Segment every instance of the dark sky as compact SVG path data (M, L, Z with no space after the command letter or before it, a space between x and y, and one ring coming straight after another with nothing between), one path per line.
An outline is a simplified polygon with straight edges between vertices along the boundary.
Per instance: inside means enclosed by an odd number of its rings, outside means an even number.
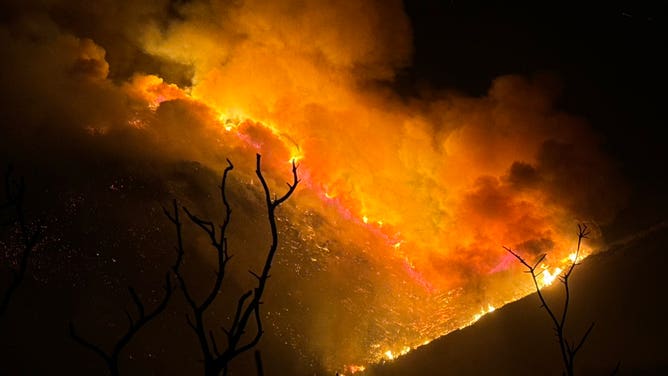
M407 12L412 19L415 51L413 65L404 71L399 82L413 89L423 87L456 89L475 96L484 95L494 77L506 74L530 75L545 72L556 74L562 80L563 90L560 105L566 112L584 116L595 130L603 136L605 148L619 164L621 170L633 186L633 206L619 216L633 218L641 227L663 219L668 208L665 192L668 187L665 162L668 158L663 134L666 123L664 107L667 76L665 8L652 1L630 1L601 4L574 2L503 2L410 0L405 3ZM633 226L627 221L620 222L613 226Z

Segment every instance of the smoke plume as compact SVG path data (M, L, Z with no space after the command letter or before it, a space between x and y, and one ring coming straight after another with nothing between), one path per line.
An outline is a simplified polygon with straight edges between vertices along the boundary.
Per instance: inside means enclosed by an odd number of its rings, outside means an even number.
M548 74L497 77L483 97L468 97L454 92L433 90L407 99L387 88L401 68L410 67L412 52L411 26L400 1L222 1L47 1L37 2L12 1L3 5L0 27L0 86L4 91L1 110L3 157L31 161L65 158L73 168L94 158L129 166L140 161L156 168L177 161L194 161L211 170L220 172L227 157L240 163L239 181L250 181L254 153L262 153L278 188L293 158L298 161L303 182L285 214L291 227L282 265L275 273L279 302L268 302L271 312L307 306L299 318L275 318L275 330L304 354L332 369L379 360L464 325L481 309L506 303L527 293L526 277L501 246L509 246L530 258L548 252L547 271L555 269L574 249L577 222L596 226L611 220L624 200L623 186L612 162L601 152L600 140L584 120L556 108L562 87L558 78ZM598 233L586 252L595 252L605 239ZM298 264L296 275L280 277L281 267L292 269Z

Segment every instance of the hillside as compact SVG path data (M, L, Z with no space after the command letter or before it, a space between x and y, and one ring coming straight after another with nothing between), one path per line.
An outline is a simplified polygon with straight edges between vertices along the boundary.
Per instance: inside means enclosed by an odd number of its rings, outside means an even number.
M566 335L576 341L590 322L596 322L593 331L576 359L576 372L582 375L609 375L620 361L619 375L665 375L668 370L665 341L668 331L665 322L668 310L663 300L666 283L664 278L667 255L668 230L664 224L636 237L615 243L609 251L590 257L576 269L572 277L572 302ZM560 353L547 315L539 306L538 297L534 294L507 305L484 317L472 326L449 334L392 362L374 367L368 373L376 376L399 375L557 375L561 373ZM549 301L561 300L562 286L554 283L547 291Z

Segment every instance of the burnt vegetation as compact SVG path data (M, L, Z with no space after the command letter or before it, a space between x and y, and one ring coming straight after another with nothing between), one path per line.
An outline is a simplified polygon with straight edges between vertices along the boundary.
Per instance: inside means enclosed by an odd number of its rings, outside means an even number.
M275 215L276 209L293 194L299 182L296 164L292 164L293 182L288 184L287 192L280 197L272 198L272 193L261 171L261 155L256 156L256 174L263 188L271 234L271 241L262 270L259 274L253 271L249 271L257 281L257 285L240 296L235 309L231 325L227 328L220 328L224 334L222 342L205 318L205 314L220 294L228 264L233 257L228 248L227 231L231 218L232 211L227 198L225 189L228 176L234 167L230 161L224 171L220 188L220 194L224 207L224 211L222 224L216 225L211 221L199 218L186 207L181 207L188 219L205 233L217 255L217 269L214 282L203 300L197 301L180 268L185 252L179 208L175 200L172 211L164 209L165 214L175 226L177 237L177 262L173 270L185 298L192 312L187 317L187 323L196 335L202 352L204 364L204 374L208 376L227 375L230 362L241 354L255 348L264 333L260 311L263 296L274 257L278 248L278 232ZM263 373L259 352L255 352L259 374Z
M296 164L292 164L292 181L283 195L276 197L270 189L261 171L261 155L256 155L256 174L263 189L266 208L266 214L271 233L271 240L261 272L248 271L256 278L256 286L240 295L234 308L232 324L227 328L211 323L207 313L217 299L221 296L228 265L233 256L228 248L227 233L232 217L232 211L226 192L229 174L235 166L229 161L224 171L219 189L224 209L222 222L218 224L195 215L185 206L180 206L174 199L170 209L163 207L164 214L174 226L176 237L176 259L171 269L166 272L164 286L164 294L154 308L147 310L139 295L132 286L128 288L136 314L125 311L128 321L127 331L115 342L110 351L106 351L99 345L93 343L78 334L73 323L69 325L70 335L72 339L104 360L111 375L115 376L120 375L119 362L122 352L138 333L166 309L175 291L180 290L187 303L190 311L185 320L196 336L202 353L203 373L207 376L227 375L230 362L242 354L255 348L264 333L261 316L262 297L269 279L272 263L279 246L278 230L276 220L276 210L293 195L299 182ZM186 250L193 247L184 242L182 212L186 216L190 223L198 228L206 235L216 255L217 261L214 280L202 300L197 297L202 293L193 291L182 269L186 255ZM255 351L255 363L258 376L264 373L260 352Z

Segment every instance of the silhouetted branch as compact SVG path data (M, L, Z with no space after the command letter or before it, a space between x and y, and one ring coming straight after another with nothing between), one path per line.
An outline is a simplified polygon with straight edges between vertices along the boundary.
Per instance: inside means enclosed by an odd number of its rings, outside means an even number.
M528 270L532 278L534 285L536 291L541 303L541 307L546 309L546 311L555 325L555 330L559 331L560 326L556 316L550 307L547 303L543 295L537 280L536 269L544 259L546 256L546 254L541 255L538 260L533 266L528 264L522 257L511 249L504 246L504 249L510 253L518 259Z
M254 355L256 365L257 375L260 376L264 376L263 363L261 357L261 352L258 350L257 349L254 353L255 357Z
M526 267L532 278L536 292L541 303L541 308L545 309L552 322L558 341L564 367L564 373L570 376L574 376L574 363L576 355L583 345L594 327L594 323L591 324L577 344L573 346L567 340L565 334L565 327L570 301L570 290L569 279L577 263L580 253L582 242L591 232L585 224L578 224L578 238L577 247L572 261L566 272L559 278L564 288L564 302L561 316L557 317L553 310L547 302L538 283L536 270L545 258L546 254L541 255L535 263L531 265L516 252L507 247L502 247L507 251L513 255L520 263Z
M21 249L19 262L16 268L10 268L10 273L9 284L2 296L0 303L0 318L4 316L7 311L12 297L24 279L26 274L30 258L37 244L43 238L43 233L39 230L31 230L25 218L24 204L25 188L24 178L20 178L18 181L12 178L13 169L10 165L7 169L4 177L5 201L0 205L0 209L9 211L8 219L6 225L16 224L20 233L21 243Z
M263 334L260 311L261 299L268 279L272 262L278 247L278 233L274 211L293 194L299 182L296 164L292 164L293 182L289 183L287 192L281 196L274 199L261 170L261 156L256 154L256 173L262 185L267 208L267 215L270 226L272 239L261 274L249 271L259 281L255 288L244 293L239 297L232 322L229 328L222 328L227 340L226 349L220 349L212 330L208 330L204 318L205 312L219 295L225 275L227 264L232 257L229 253L226 234L232 211L226 195L227 178L234 167L230 161L224 171L220 188L221 199L224 206L223 222L217 230L212 221L204 220L190 212L186 207L181 208L192 223L201 229L208 237L212 247L216 250L218 262L215 281L204 300L199 304L190 293L187 282L178 267L174 269L178 282L191 309L194 320L188 319L189 324L197 336L204 359L204 373L208 376L216 376L227 373L228 365L231 360L256 346ZM174 201L174 213L164 212L175 226L177 234L177 252L179 260L183 258L184 248L182 237L182 224L179 219L178 209ZM255 321L256 331L250 339L244 339L250 320Z
M117 362L113 361L111 357L104 351L96 345L93 344L80 337L76 332L75 328L72 322L69 322L69 328L70 336L78 343L82 346L92 351L102 358L106 361L110 369L117 367ZM111 372L113 374L118 374L117 369L114 373L113 369Z
M572 351L573 357L578 352L586 340L593 329L595 323L592 322L584 334L579 342Z
M73 323L70 322L69 327L70 336L79 344L95 353L105 361L112 376L119 376L119 358L122 351L130 342L137 333L147 324L164 311L172 295L173 291L170 272L167 272L165 276L165 284L163 287L165 291L165 295L158 305L151 311L147 313L144 305L133 287L128 288L131 297L137 311L138 316L136 320L133 317L127 310L125 312L128 319L128 328L124 335L115 343L110 353L108 353L98 346L86 340L77 334Z

